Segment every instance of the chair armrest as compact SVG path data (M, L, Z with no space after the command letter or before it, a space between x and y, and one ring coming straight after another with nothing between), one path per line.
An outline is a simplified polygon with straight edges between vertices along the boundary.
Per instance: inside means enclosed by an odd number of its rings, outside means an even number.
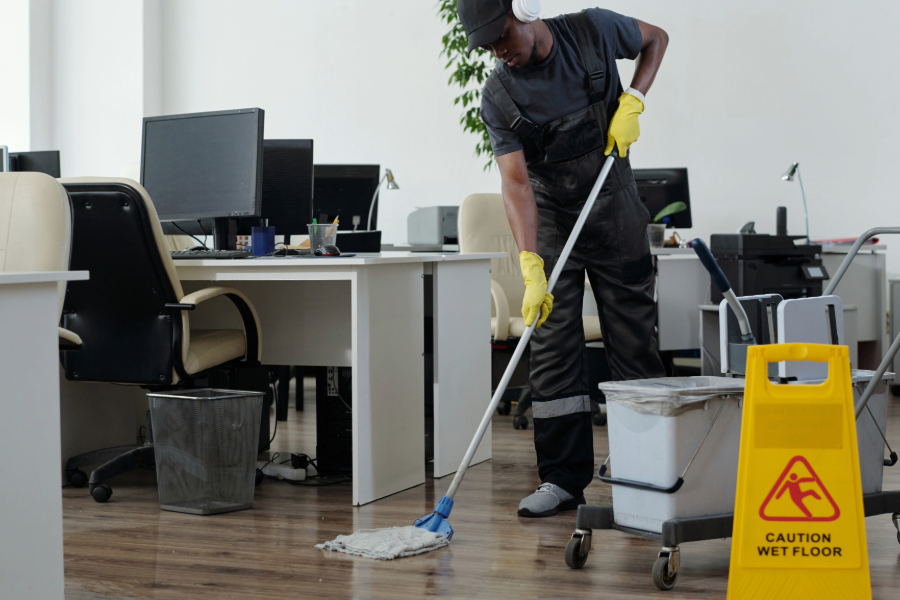
M78 334L58 326L59 345L59 349L63 351L74 350L79 350L83 342Z
M492 332L495 341L506 341L509 336L509 330L510 320L508 299L503 289L497 281L491 279L491 296L496 316L496 330Z
M214 297L224 296L231 300L239 311L243 324L247 346L246 351L246 360L250 362L257 362L261 361L262 348L261 343L261 328L259 318L256 309L247 297L240 291L234 288L217 286L206 288L192 293L180 299L178 310L192 310L197 305ZM183 360L186 360L187 344L182 347ZM189 337L189 330L182 334Z

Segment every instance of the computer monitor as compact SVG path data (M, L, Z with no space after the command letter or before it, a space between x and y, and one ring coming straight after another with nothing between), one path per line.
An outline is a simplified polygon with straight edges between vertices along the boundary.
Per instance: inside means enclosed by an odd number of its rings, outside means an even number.
M639 196L649 211L652 219L665 207L675 202L681 201L687 205L687 209L664 218L663 222L670 228L688 229L692 227L692 222L689 193L687 168L674 168L670 169L633 169Z
M9 170L15 172L37 172L44 173L55 178L60 178L60 151L35 151L33 152L9 153Z
M216 219L216 248L232 244L221 235L231 233L228 219L260 216L262 192L264 111L259 108L244 109L143 118L141 165L141 183L152 199L161 221L195 221L199 219Z
M315 165L314 176L313 214L317 219L332 222L335 217L339 217L339 230L366 230L368 215L373 195L379 183L380 173L380 165ZM372 228L377 230L377 202L372 217Z
M285 242L290 243L290 235L304 235L308 233L307 227L312 221L314 168L313 157L313 140L268 140L264 141L264 150L262 196L262 218L266 219L268 226L275 226L275 234L285 236Z

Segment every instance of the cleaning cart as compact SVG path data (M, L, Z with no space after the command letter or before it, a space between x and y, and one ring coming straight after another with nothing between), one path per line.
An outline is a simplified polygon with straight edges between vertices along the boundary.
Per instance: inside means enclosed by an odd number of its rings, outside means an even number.
M582 506L578 509L575 532L565 548L565 563L573 569L584 566L591 548L592 530L615 529L638 536L661 540L662 547L651 571L654 584L666 591L677 583L681 543L731 537L732 533L744 381L739 377L701 377L627 381L600 384L608 399L610 456L597 472L600 480L613 485L613 506ZM899 335L875 372L853 372L854 394L866 516L891 513L900 540L900 491L881 492L882 467L897 463L897 455L889 448L891 459L883 459L888 382L893 376L885 372L900 347ZM741 374L747 346L757 343L742 301L749 299L737 299L705 244L695 239L694 249L724 296L738 327L731 339L722 344L723 360L729 360L731 373ZM824 294L829 297L863 243L875 235L900 232L900 228L875 228L862 235L853 246ZM779 340L773 322L755 321L760 340L771 343L801 340ZM842 327L829 327L833 344L842 339ZM869 411L873 418L859 419L862 411ZM760 313L771 320L774 313L768 309ZM811 377L802 383L816 383Z

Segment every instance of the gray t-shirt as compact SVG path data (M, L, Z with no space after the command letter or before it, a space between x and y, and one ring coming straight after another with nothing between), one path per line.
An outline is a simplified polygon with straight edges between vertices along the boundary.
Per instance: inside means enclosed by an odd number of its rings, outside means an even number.
M502 61L498 61L494 69L523 116L540 126L588 107L590 97L586 83L587 75L572 27L564 16L544 19L553 36L553 47L545 62L527 68L509 67ZM589 17L594 41L607 74L606 94L605 99L610 120L618 106L618 98L622 91L615 59L635 59L641 50L642 37L636 20L605 9L594 8L584 11ZM523 149L522 141L519 135L510 129L509 122L493 101L489 91L485 88L482 92L481 116L489 132L495 157Z

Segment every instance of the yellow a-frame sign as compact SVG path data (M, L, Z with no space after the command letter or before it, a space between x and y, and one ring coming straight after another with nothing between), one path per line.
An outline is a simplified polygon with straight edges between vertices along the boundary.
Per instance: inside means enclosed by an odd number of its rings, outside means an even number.
M871 597L852 385L847 347L807 344L787 344L750 347L748 355L728 592L728 599L802 600L851 599ZM820 385L778 385L767 380L768 362L801 361L828 362L829 378Z

